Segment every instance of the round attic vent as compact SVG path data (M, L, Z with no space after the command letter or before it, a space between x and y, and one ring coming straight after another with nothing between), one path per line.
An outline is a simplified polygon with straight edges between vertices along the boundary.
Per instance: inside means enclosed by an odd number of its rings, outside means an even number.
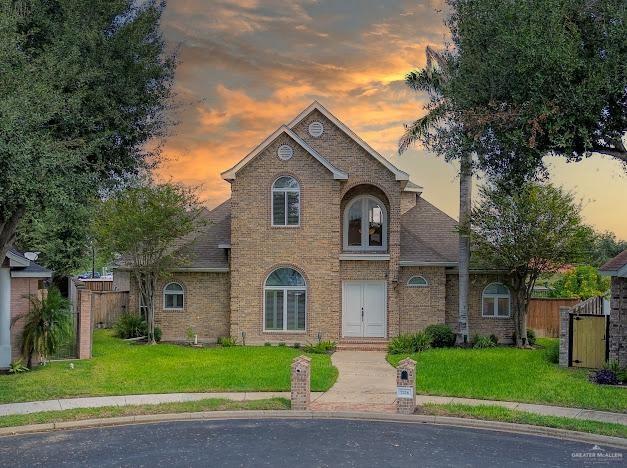
M291 146L285 144L280 146L279 147L277 152L278 158L285 161L291 159L293 155L293 150Z
M308 126L309 133L311 136L316 138L321 136L323 134L324 128L322 123L318 121L315 121L310 123L309 128Z

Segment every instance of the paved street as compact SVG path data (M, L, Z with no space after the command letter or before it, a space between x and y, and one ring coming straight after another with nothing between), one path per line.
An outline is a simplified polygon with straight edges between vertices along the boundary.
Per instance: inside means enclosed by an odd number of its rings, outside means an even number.
M378 422L338 420L229 420L173 422L55 432L0 438L0 466L158 466L198 466L237 467L270 466L274 467L381 466L407 467L412 466L584 466L584 462L573 457L573 453L588 453L593 449L590 444L524 435L419 424L402 424ZM605 446L606 452L592 451L607 454L619 451ZM610 461L609 466L622 466L620 461Z

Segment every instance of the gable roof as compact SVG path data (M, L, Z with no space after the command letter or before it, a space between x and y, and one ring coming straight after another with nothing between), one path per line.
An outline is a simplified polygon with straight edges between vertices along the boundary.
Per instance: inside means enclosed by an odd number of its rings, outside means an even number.
M293 128L297 125L308 115L315 110L319 111L321 113L364 149L368 153L394 174L397 181L404 180L409 180L409 175L395 166L388 160L370 146L330 112L321 104L317 101L315 101L305 109L294 119L288 124L288 128Z
M284 125L276 130L250 153L230 169L221 173L222 178L228 181L234 180L238 171L242 169L274 141L280 135L284 133L290 137L333 174L334 179L343 180L348 179L348 174L337 168L310 146L288 127Z
M10 273L11 277L21 277L44 278L48 278L52 277L52 271L28 259L23 253L12 247L10 247L6 255L9 260L9 264L11 271Z
M608 276L612 276L627 277L627 249L626 249L615 257L606 262L604 265L599 268L599 272L604 275Z

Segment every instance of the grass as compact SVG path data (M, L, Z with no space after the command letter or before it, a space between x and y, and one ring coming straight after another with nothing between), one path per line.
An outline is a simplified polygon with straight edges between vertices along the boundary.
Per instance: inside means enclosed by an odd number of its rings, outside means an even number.
M16 415L0 417L0 427L10 427L33 424L51 423L82 420L96 418L105 418L151 414L178 413L209 411L242 410L290 410L290 401L282 398L271 398L273 399L238 401L219 399L208 399L190 402L168 403L153 405L135 405L119 407L118 406L95 408L87 408Z
M588 370L578 369L565 369L546 361L544 349L519 349L508 347L498 347L487 349L440 348L410 355L417 363L417 392L425 394L535 403L622 412L627 412L627 389L593 384L587 380ZM389 362L396 366L406 355L388 355ZM539 344L546 346L554 345L556 340L548 339L540 339Z
M490 405L472 406L460 404L427 404L421 407L424 413L435 415L460 417L523 424L556 428L618 437L627 438L627 426L616 423L608 423L570 418L541 415Z
M93 356L92 360L74 361L74 370L67 361L53 363L22 374L12 375L0 375L0 403L92 396L182 392L241 391L290 391L290 367L292 359L304 351L287 347L255 347L247 346L203 348L195 348L171 344L147 345L134 344L112 337L110 331L96 329L94 333ZM328 355L312 354L312 372L311 385L312 391L325 391L333 385L338 373Z

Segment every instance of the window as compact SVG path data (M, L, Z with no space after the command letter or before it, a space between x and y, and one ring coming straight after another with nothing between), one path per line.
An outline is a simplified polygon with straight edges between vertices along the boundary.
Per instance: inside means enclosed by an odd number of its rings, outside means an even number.
M491 283L484 289L482 297L482 316L487 317L509 317L511 308L511 299L509 289L504 285L500 283Z
M298 183L294 178L287 176L281 176L272 184L272 226L298 226L300 222L300 188Z
M428 286L428 282L424 277L420 276L413 276L408 280L407 285L411 287L424 287Z
M278 268L271 273L266 280L264 288L264 331L305 331L306 294L306 284L302 275L294 269L288 268Z
M386 211L383 203L379 200L371 196L362 196L356 198L349 203L345 210L344 217L344 250L381 250L385 251L387 248L387 220Z
M182 310L184 306L184 292L183 288L180 284L176 283L168 283L164 288L164 300L163 298L164 309L169 310Z

